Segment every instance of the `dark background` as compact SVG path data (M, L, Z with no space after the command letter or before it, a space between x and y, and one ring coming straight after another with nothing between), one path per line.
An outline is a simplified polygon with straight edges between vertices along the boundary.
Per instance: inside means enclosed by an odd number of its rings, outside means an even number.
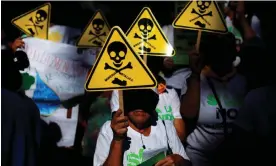
M119 25L124 31L126 31L142 9L142 8L146 6L150 7L155 16L161 25L171 24L173 20L174 2L137 2L127 1L129 2L121 1L118 2L114 1L108 2L93 2L94 9L101 9L104 13L111 27L115 25ZM83 6L87 7L89 2L72 2L51 2L52 9L51 18L51 23L59 25L64 25L76 28L83 29L94 14L95 10L86 8L86 10ZM2 2L2 17L2 27L9 38L13 38L19 36L19 31L11 24L11 20L15 17L20 15L41 5L46 2Z
M105 1L101 2L101 1L70 2L53 1L55 2L51 2L52 10L51 19L51 23L59 25L64 25L80 29L83 29L91 18L97 9L101 9L104 13L111 27L112 26L117 25L121 27L125 31L126 31L142 9L142 8L146 6L150 7L153 13L161 26L171 24L175 18L174 13L174 1L167 1L169 2L161 1ZM47 2L35 1L29 1L25 2L19 1L1 1L1 9L2 28L5 32L9 40L13 40L20 35L20 32L11 24L11 20L15 17L20 15L41 5ZM247 11L259 15L261 19L271 20L272 24L275 19L272 13L275 11L275 2L246 2Z

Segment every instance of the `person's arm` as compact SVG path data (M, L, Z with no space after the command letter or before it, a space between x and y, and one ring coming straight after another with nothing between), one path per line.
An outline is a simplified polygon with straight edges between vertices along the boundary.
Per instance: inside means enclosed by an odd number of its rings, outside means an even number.
M244 33L244 39L247 40L248 40L256 36L256 34L254 30L252 28L248 22L248 21L245 16L245 14L244 1L240 1L236 2L238 3L236 10L237 16L238 17L237 20L239 23Z
M118 160L123 158L122 155L123 154L122 149L122 141L117 141L113 138L112 137L113 133L110 127L110 123L106 122L108 123L104 124L99 134L97 141L94 157L94 166L100 166L104 165L111 166L121 166L122 164L122 160Z
M185 135L188 135L195 128L200 107L200 75L201 71L204 66L204 55L199 55L197 51L194 48L189 54L189 64L192 72L190 76L186 81L187 82L183 84L187 88L183 88L181 94L182 96L180 109L181 115L186 125Z
M174 89L170 90L171 100L172 104L171 102L172 112L174 119L173 123L176 130L178 136L182 142L186 139L185 132L185 124L181 116L180 111L180 100L175 90Z
M186 93L182 96L180 110L182 117L190 118L194 118L198 115L200 103L200 75L196 73L192 73L190 77L187 80L187 89Z
M121 110L117 110L111 122L112 123L105 123L105 124L102 128L97 141L96 149L94 157L94 166L98 166L102 165L107 166L122 166L123 164L123 142L125 138L127 131L127 127L129 126L128 122L128 118L125 116L121 116L123 112Z
M110 150L107 160L104 162L103 166L122 166L123 164L123 140L119 140L113 139L111 143Z

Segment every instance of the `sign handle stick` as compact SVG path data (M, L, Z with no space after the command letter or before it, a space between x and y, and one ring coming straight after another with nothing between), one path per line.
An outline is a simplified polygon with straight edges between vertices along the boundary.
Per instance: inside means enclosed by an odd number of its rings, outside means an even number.
M67 119L71 119L72 113L72 108L69 108L67 111Z
M119 96L119 108L121 109L122 113L121 117L122 116L124 116L124 107L123 94L123 90L118 90Z
M143 59L145 63L146 65L147 63L147 56L145 55L143 55Z
M202 32L200 29L198 32L196 44L196 50L199 54L199 52L200 45Z

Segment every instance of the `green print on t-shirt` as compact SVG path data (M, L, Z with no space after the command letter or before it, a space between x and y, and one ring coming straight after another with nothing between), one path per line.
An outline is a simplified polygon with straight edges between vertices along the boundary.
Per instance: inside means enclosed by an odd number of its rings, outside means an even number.
M221 97L218 99L222 101L220 102L224 102L221 104L223 104L227 107L238 107L242 104L241 103L239 99L238 100L234 100L230 98L225 95ZM218 104L216 99L214 95L213 94L209 94L207 97L207 104L211 106L216 106Z
M174 118L172 114L172 109L171 105L167 106L164 106L164 111L165 109L166 113L163 113L161 109L157 108L156 107L156 111L158 114L158 119L161 120L174 120Z
M139 154L136 154L132 152L127 154L127 166L136 166L142 163L143 161L143 154L144 150L145 149L141 148L138 153Z

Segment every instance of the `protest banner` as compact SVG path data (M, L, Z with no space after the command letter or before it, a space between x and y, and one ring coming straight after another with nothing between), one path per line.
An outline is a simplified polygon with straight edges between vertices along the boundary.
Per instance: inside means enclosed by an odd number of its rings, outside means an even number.
M50 40L54 42L57 42L66 44L75 45L76 42L78 38L81 34L81 30L79 29L73 28L66 26L56 25L54 25L50 27L49 30L48 40Z
M64 108L61 102L83 94L84 94L84 86L87 74L95 60L96 54L96 50L92 49L88 49L78 55L77 47L71 45L33 38L24 38L25 46L25 52L27 53L30 63L30 67L22 72L23 80L23 88L28 96L33 99L39 108L42 119L47 122L54 122L58 124L61 129L62 135L62 139L59 141L58 146L73 146L78 118L78 105L72 108L72 113L70 118L67 118L66 115L68 110Z

